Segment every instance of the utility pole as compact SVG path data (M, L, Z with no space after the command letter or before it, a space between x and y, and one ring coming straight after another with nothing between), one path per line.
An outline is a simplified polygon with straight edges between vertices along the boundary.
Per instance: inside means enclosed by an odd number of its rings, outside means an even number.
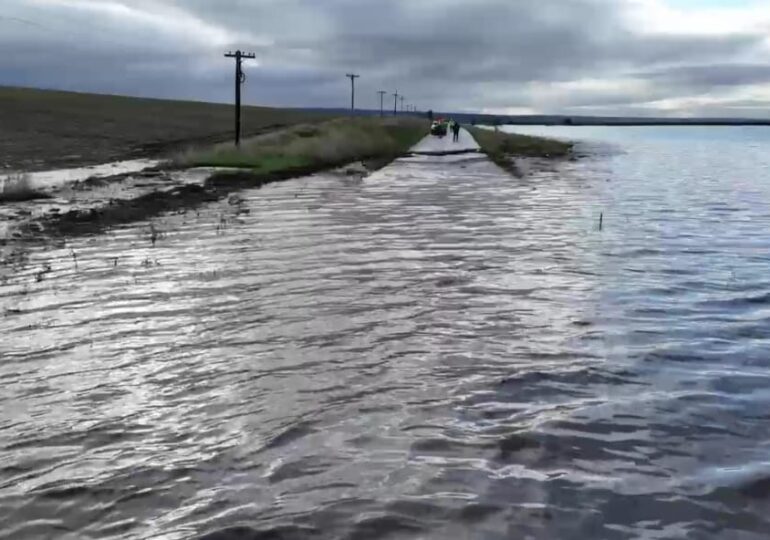
M399 96L398 92L396 92L393 94L394 98L394 111L393 109L394 116L396 116L398 111L397 110L397 106Z
M351 113L354 113L355 109L355 80L361 76L357 74L347 74L346 77L350 78L351 82Z
M401 112L404 112L404 102L405 98L404 96L400 96L401 106Z
M387 93L386 91L382 90L381 89L378 93L380 97L380 116L383 117L384 115L384 97Z
M239 50L238 49L235 53L229 52L224 56L228 58L233 58L236 60L235 71L235 142L236 146L240 146L241 130L241 87L246 79L245 75L242 70L242 61L245 59L254 59L256 54L250 53L245 53Z

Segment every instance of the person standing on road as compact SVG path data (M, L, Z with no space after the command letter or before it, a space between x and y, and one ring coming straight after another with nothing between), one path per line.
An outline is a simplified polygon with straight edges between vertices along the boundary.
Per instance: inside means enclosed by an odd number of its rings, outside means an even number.
M453 142L459 142L460 126L460 125L457 121L453 121L452 125L453 137Z

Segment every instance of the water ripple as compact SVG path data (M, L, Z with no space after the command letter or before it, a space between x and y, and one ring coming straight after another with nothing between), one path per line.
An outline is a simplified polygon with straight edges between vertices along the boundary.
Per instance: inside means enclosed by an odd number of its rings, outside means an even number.
M768 529L770 384L767 367L770 282L767 278L768 187L756 170L768 167L767 153L721 137L693 146L688 138L674 141L654 135L625 139L625 152L608 152L515 180L479 157L404 159L360 183L328 173L246 192L239 200L153 220L161 238L153 248L147 223L119 227L107 234L17 253L0 282L0 382L0 538L292 539L457 538L764 538ZM725 147L741 153L741 158L725 163Z

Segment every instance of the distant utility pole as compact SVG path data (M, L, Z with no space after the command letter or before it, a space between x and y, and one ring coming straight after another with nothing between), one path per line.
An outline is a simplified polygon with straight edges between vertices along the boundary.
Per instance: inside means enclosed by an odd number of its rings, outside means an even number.
M401 112L404 112L404 103L405 97L403 96L400 97L401 105Z
M355 110L355 79L360 78L360 75L356 74L347 74L346 77L350 78L351 82L351 112L353 113Z
M394 98L394 111L393 109L394 116L396 116L398 112L397 110L398 104L397 106L399 96L398 92L396 92L393 94Z
M254 59L256 54L250 53L245 53L239 50L238 49L235 53L229 52L224 56L228 58L233 58L236 60L235 71L235 140L236 147L240 145L241 131L241 87L246 79L245 75L242 70L242 61L245 59Z
M387 93L387 91L381 90L378 93L380 97L380 116L383 117L384 115L384 97Z

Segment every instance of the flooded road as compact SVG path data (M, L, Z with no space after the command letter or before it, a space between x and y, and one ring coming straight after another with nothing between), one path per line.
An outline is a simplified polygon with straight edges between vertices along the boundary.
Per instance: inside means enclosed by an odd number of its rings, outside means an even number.
M745 141L661 143L653 136L619 150L513 179L480 156L407 158L363 180L330 174L270 185L203 208L52 246L25 249L0 270L0 401L0 538L9 539L391 539L766 538L770 500L770 382L768 371L770 303L768 186L759 173L769 164L760 140L749 164L721 163L714 148L746 149Z
M447 135L442 137L434 136L429 136L425 138L412 148L412 152L419 155L435 155L459 153L468 153L480 151L480 147L471 134L467 129L461 129L458 135L458 141L454 140L451 128Z

